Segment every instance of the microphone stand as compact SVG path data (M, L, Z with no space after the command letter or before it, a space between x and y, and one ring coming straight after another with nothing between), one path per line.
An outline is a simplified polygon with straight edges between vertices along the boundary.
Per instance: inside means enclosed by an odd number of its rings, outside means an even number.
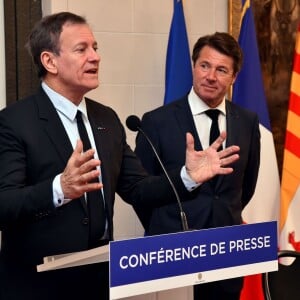
M188 231L189 229L185 212L183 210L181 202L179 196L175 187L166 170L155 148L151 141L147 135L142 129L140 126L137 126L137 128L143 135L146 139L150 145L154 153L160 164L160 165L172 188L174 193L179 207L181 220L183 231Z

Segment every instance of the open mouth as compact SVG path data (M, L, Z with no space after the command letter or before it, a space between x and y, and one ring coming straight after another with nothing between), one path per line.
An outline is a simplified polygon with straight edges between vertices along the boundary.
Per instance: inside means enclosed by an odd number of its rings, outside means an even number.
M97 74L98 73L98 69L90 69L86 71L85 72L85 73L92 74Z

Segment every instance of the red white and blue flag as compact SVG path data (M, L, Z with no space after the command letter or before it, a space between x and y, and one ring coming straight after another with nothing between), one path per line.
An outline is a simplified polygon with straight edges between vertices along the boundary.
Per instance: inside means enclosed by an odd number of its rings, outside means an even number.
M257 113L260 121L261 143L261 160L257 184L254 196L243 211L242 215L244 223L253 223L270 221L279 219L280 187L280 181L275 149L273 136L272 134L264 88L256 36L255 24L250 0L241 0L242 7L241 26L239 37L239 43L243 51L244 59L242 69L239 74L233 88L233 94L232 101L241 106ZM243 300L264 300L261 282L261 275L247 276L245 280L241 298Z

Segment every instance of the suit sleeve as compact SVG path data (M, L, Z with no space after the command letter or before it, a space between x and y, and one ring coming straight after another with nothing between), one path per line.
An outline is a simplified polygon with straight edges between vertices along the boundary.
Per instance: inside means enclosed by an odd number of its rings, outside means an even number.
M139 132L136 138L136 145L135 152L140 159L142 164L149 174L154 175L158 175L162 173L161 167L151 147L145 137ZM155 125L156 123L151 120L151 114L147 113L142 118L141 126L143 130L147 135L150 139L159 156L161 156L161 153L159 145L159 138L158 133L157 135L158 130Z
M5 116L1 113L0 118L0 205L0 229L17 222L21 222L24 220L33 219L39 216L47 214L54 210L54 206L52 201L52 182L54 178L50 178L35 184L30 184L30 179L27 174L30 167L26 155L26 144L21 138L11 124L12 122L9 117ZM30 131L30 127L26 130Z
M127 144L124 130L122 128L123 134L123 155L118 187L118 192L125 201L133 205L141 205L150 208L159 207L172 202L176 201L175 196L166 176L162 173L153 174L154 172L149 176L150 170L145 170L145 169L140 159ZM185 188L180 176L180 168L176 168L168 173L171 179L178 188L180 193L183 194L189 193ZM149 156L152 155L150 147L148 152ZM155 155L152 160L156 161Z
M117 188L117 192L124 201L132 205L144 228L148 228L150 218L152 209L158 207L177 201L171 186L168 181L166 176L162 174L149 176L149 174L142 165L141 161L127 144L124 130L122 128L123 136L123 148L122 163ZM169 172L170 177L177 189L180 196L185 195L185 199L188 192L185 188L180 176L180 168L176 168ZM151 157L152 154L149 147L148 153ZM153 155L153 161L156 162ZM150 172L152 171L148 168Z

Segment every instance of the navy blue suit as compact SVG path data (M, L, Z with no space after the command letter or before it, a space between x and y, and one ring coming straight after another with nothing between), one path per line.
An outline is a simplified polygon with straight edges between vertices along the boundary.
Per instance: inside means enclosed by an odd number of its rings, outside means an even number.
M226 122L227 132L226 147L237 144L240 148L240 159L231 165L235 171L229 175L218 176L217 182L215 186L209 181L203 184L190 194L188 198L181 199L183 208L187 216L188 225L192 229L200 229L242 224L241 212L250 200L255 190L260 161L260 139L259 124L257 115L238 106L226 100ZM142 121L142 128L150 138L167 170L172 170L183 165L185 161L186 141L186 132L191 132L195 139L195 150L203 150L196 129L191 111L186 97L144 114ZM147 235L159 234L182 231L177 203L173 203L154 209L148 213L141 211L139 215L145 226ZM142 161L143 165L150 174L162 174L161 168L143 135L138 134L136 141L136 147L135 151Z

